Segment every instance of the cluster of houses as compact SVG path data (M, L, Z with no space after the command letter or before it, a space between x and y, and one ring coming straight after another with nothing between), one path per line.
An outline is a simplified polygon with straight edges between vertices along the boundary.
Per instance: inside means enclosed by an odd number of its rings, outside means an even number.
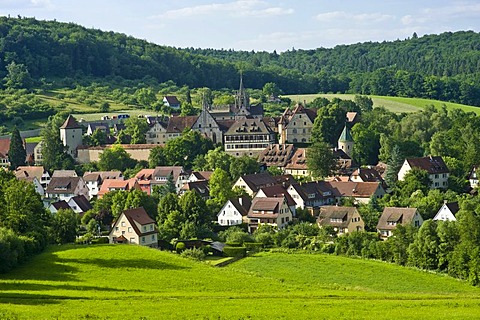
M350 132L350 127L360 120L356 112L348 112L344 128L333 151L338 169L334 176L322 181L297 182L294 177L309 177L306 148L300 146L309 143L317 111L298 103L294 109L288 109L279 117L265 117L262 105L252 105L241 78L239 90L235 93L235 103L226 107L214 108L204 103L201 113L197 116L145 117L149 127L146 137L147 144L129 144L121 146L136 160L147 160L152 148L180 136L185 129L197 130L215 143L221 143L227 153L233 156L247 155L256 158L263 168L277 167L285 174L275 177L266 172L241 176L233 186L243 188L248 196L228 200L217 214L217 223L222 226L247 224L249 232L253 232L262 224L268 224L281 229L295 218L297 208L306 209L317 218L319 226L332 226L339 235L364 229L364 223L356 208L337 206L343 198L350 198L356 203L367 203L373 198L382 198L389 190L383 178L386 166L359 168L351 158L354 142ZM156 186L164 185L172 178L178 195L193 190L206 200L210 198L209 181L212 172L187 170L179 166L161 167L140 170L132 179L125 179L120 171L98 172L87 172L81 177L69 170L56 170L51 174L42 168L41 143L35 144L24 143L27 153L27 163L36 165L23 166L16 169L15 174L18 179L32 182L51 212L70 208L81 215L91 209L90 199L101 198L107 193L116 190L140 190L150 195ZM123 212L112 227L109 241L119 243L134 243L153 246L157 243L158 237L155 223L141 207ZM60 138L71 156L80 164L99 160L99 155L111 145L96 147L85 147L82 142L85 134L90 135L99 129L109 134L112 127L107 123L87 123L87 128L70 115L59 129ZM430 188L448 188L449 170L441 156L429 156L418 158L406 159L398 173L398 179L402 180L411 169L417 168L427 171L431 182ZM381 238L387 239L398 224L420 226L423 221L416 208L385 208L378 222L377 229ZM459 204L445 203L436 215L435 220L454 220ZM9 139L0 139L0 165L5 167L9 165L8 157ZM175 109L180 108L180 103L175 96L166 96L163 103ZM473 188L478 186L477 170L475 166L470 175L469 180ZM125 128L121 122L116 122L112 130L117 133Z

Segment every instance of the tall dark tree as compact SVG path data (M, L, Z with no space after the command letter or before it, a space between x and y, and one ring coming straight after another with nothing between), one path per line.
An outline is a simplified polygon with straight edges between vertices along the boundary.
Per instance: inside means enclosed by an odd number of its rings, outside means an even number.
M26 157L26 153L22 139L19 131L17 127L15 127L12 132L8 154L8 158L10 162L10 169L15 170L19 166L25 165Z
M330 176L334 172L336 168L336 161L334 157L333 153L327 143L323 142L316 142L307 149L307 164L308 168L311 172L312 176L322 178Z

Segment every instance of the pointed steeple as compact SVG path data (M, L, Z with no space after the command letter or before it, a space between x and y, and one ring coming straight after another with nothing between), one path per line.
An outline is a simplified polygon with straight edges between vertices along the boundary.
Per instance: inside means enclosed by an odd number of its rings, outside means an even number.
M347 124L345 124L345 126L338 140L338 141L347 142L353 142L353 137L351 136L350 129L349 129Z
M250 107L249 101L249 97L244 87L243 80L243 74L241 70L240 73L240 84L239 89L236 94L235 97L235 105L238 109L243 107L244 108L249 109Z
M60 128L63 129L72 129L81 128L81 127L78 123L76 119L71 115L68 116L68 117Z

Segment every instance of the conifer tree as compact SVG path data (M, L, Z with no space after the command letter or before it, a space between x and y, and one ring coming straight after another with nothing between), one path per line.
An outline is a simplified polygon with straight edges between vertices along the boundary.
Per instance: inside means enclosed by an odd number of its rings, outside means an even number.
M15 170L19 166L25 165L26 157L26 153L20 133L16 126L13 130L10 142L10 146L8 156L10 163L10 169Z

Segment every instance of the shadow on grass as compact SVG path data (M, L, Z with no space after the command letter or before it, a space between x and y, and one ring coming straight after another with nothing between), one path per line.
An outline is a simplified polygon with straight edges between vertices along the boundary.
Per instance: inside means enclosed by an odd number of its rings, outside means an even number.
M0 292L0 303L12 304L21 305L38 305L57 304L61 302L61 300L89 300L88 298L76 297L57 295L38 295L26 293L4 293Z
M120 258L108 259L95 258L89 259L68 259L57 259L58 262L63 263L76 263L90 265L94 265L98 267L104 268L123 269L131 268L132 269L142 269L165 270L176 270L187 269L190 267L181 266L174 264L167 263L163 261L159 261L146 259L118 259Z
M73 285L52 285L48 284L26 283L0 283L0 294L2 294L2 291L36 291L59 290L64 290L87 291L105 291L103 292L115 291L120 292L125 290L106 287L89 286Z

